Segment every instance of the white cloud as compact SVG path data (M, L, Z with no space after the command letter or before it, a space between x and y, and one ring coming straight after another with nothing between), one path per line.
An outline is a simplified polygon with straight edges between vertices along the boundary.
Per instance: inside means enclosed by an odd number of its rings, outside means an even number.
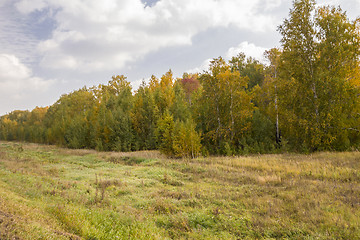
M265 10L271 10L280 6L284 0L267 0L269 1L265 1Z
M209 68L210 64L212 60L213 59L207 59L203 61L200 66L192 69L187 70L186 72L189 73L202 73L203 71L207 71Z
M133 91L136 91L143 82L148 83L149 83L150 79L151 78L146 79L142 78L143 79L138 79L134 81L131 82L131 86Z
M16 56L7 54L0 54L0 92L2 96L6 96L10 98L18 98L31 92L42 92L47 90L50 85L55 82L52 80L45 80L41 78L34 76L31 70L21 62Z
M9 0L0 0L0 7L4 6L5 4L9 2Z
M17 3L16 4L17 9L22 13L27 14L32 12L36 10L40 10L46 7L46 2L43 0L32 0L30 1L21 1Z
M227 0L161 0L151 7L147 7L139 0L105 0L101 1L95 0L20 0L16 5L17 9L24 14L47 9L57 12L54 16L57 23L51 38L38 44L38 50L43 54L41 65L45 67L57 69L69 69L86 72L118 69L123 67L128 63L142 58L149 53L167 47L192 44L192 38L197 34L210 28L234 26L240 29L261 32L275 30L277 24L272 16L259 12L259 6L265 6L269 9L278 6L280 0L257 0L249 1Z
M225 58L226 60L230 60L233 56L237 56L239 53L243 53L248 57L252 57L262 62L265 62L264 53L264 52L269 49L261 47L259 47L252 43L249 43L247 41L240 43L238 46L229 48L227 52L225 54ZM188 73L201 73L209 69L210 64L213 59L207 59L202 62L200 66L186 71Z
M245 41L236 46L237 47L232 47L227 51L226 56L227 59L231 59L232 57L237 55L242 52L243 53L248 57L250 57L250 56L260 61L265 61L264 56L264 52L269 49L263 47L257 46L256 45L252 43L247 43L249 42Z
M30 32L31 27L31 23L27 22L28 17L21 14L10 6L15 2L11 0L1 0L0 7L0 45L1 53L5 54L16 55L22 62L31 63L35 62L37 58L36 47L39 42L35 38Z

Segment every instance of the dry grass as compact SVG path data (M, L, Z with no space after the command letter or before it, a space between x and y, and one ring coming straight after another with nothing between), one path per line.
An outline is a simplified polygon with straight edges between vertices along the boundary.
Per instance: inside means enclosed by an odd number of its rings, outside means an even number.
M0 238L49 239L154 239L350 239L360 239L360 152L334 153L318 153L310 155L289 154L279 155L258 155L243 157L215 157L192 159L168 159L156 151L148 151L129 153L100 153L88 150L73 150L41 145L0 142L0 231L4 235Z
M147 151L126 152L98 152L97 155L103 158L116 158L131 157L149 159L166 159L166 157L165 155L160 153L159 151L153 150L152 151L149 150Z

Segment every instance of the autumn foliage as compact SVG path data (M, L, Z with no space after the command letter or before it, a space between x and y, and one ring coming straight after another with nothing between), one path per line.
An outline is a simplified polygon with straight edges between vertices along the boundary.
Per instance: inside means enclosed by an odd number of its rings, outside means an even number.
M322 150L347 150L359 147L360 141L359 59L360 55L360 38L359 19L350 21L340 7L317 7L314 0L296 0L288 17L278 29L282 36L280 49L272 49L266 52L267 63L263 64L252 58L248 58L242 53L228 61L220 57L211 61L208 71L196 74L184 74L182 78L174 78L172 72L168 71L159 79L153 75L148 83L143 83L134 93L125 76L113 76L107 85L102 85L80 89L64 95L50 107L35 109L31 111L14 111L1 117L0 126L0 138L4 140L15 140L59 145L74 148L89 148L105 151L131 151L149 149L159 149L166 154L178 157L195 157L199 155L216 154L226 155L288 151L308 152Z

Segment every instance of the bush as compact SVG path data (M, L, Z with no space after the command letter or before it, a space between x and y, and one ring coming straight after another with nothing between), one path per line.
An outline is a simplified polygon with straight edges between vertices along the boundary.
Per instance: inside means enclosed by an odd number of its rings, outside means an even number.
M166 112L158 121L156 135L158 140L160 151L165 154L169 156L180 157L189 157L194 158L200 155L201 147L201 138L199 134L195 131L195 125L192 120L189 119L184 122L184 121L177 120L175 123L173 117L170 113Z
M187 122L177 121L175 125L173 136L173 154L177 157L189 157L194 158L198 156L199 156L201 149L201 140L200 135L196 132L195 128L195 124L190 120L185 121Z

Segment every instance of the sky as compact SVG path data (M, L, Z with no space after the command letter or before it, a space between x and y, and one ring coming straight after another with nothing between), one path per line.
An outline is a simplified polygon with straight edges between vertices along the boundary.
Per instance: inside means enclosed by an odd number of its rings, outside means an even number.
M160 77L171 68L175 77L181 77L184 72L200 72L207 70L210 59L221 56L227 60L241 52L263 62L263 52L269 48L280 47L281 37L276 28L287 18L292 4L292 0L116 0L0 0L0 116L15 110L31 110L37 106L42 107L52 105L63 94L69 93L85 86L89 87L100 84L105 84L115 75L125 75L135 91L143 80L147 81L153 75ZM318 0L317 5L340 5L352 20L360 15L360 0Z

